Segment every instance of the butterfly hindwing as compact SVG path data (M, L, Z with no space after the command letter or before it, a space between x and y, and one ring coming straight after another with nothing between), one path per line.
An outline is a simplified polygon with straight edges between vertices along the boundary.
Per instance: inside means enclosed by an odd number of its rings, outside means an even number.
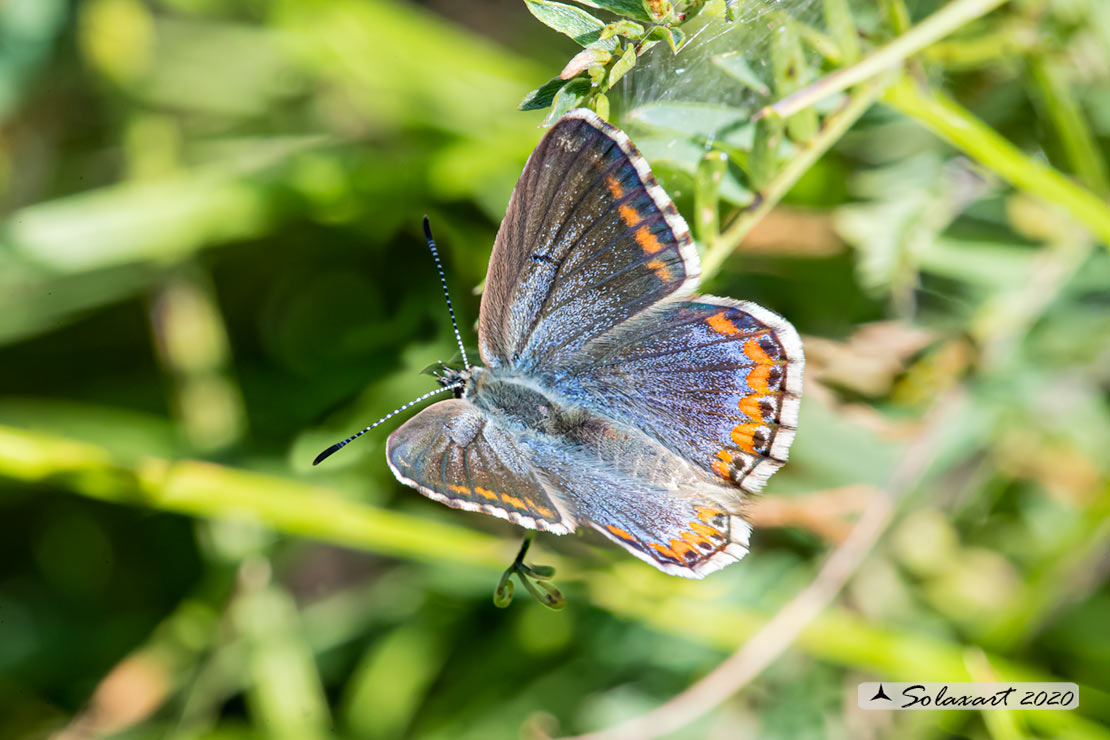
M535 466L548 484L572 507L579 526L589 526L639 558L672 575L699 578L745 556L751 527L735 511L737 500L734 490L709 482L662 444L637 429L597 416L583 427L588 432L574 435L573 445L537 445Z
M387 441L387 461L398 480L417 489L426 496L449 506L491 514L529 528L564 534L574 530L575 524L546 488L533 469L527 451L520 446L512 434L501 427L485 413L465 400L451 399L434 404L420 412L393 433Z
M794 327L777 315L751 303L707 296L696 296L662 303L585 348L573 366L549 373L544 380L570 399L642 428L671 450L718 479L750 491L760 491L769 476L784 463L796 431L804 360L800 341Z
M691 290L701 269L686 225L626 135L587 110L577 110L565 116L555 124L533 152L514 191L493 248L479 322L480 350L487 365L527 372L563 364L584 344L667 296Z
M649 520L638 520L619 513L615 516L603 514L587 521L589 525L642 560L669 574L692 578L700 578L744 557L747 552L751 528L739 515L729 513L711 502L700 503L667 496L661 500L663 507Z

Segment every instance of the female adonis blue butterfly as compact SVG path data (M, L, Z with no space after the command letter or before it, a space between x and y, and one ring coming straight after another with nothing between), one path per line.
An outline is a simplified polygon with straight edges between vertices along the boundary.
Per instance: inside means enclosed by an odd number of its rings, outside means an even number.
M756 492L785 461L796 429L804 363L800 338L787 320L755 304L726 298L690 295L699 281L699 260L687 226L627 136L588 110L574 110L555 123L532 154L515 189L493 248L478 326L480 353L486 367L468 366L440 374L440 384L456 394L421 411L388 437L387 462L399 481L448 506L500 516L527 528L564 534L589 526L665 573L698 578L741 558L746 553L751 526L740 516L746 492ZM318 462L351 439L322 452Z

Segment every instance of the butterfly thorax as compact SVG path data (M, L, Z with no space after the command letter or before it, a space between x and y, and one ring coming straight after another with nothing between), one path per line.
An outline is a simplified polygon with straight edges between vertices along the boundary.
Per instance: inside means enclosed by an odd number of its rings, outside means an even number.
M555 436L560 435L574 437L583 432L589 421L589 415L583 410L521 376L481 367L472 367L462 396L504 424L535 433Z

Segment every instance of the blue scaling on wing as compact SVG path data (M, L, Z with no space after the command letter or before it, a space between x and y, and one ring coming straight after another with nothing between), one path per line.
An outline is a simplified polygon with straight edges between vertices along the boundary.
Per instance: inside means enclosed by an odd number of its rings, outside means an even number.
M699 276L698 260L687 227L626 135L588 111L573 111L554 125L532 154L513 193L493 249L479 320L480 351L487 366L526 374L568 362L584 344L669 295L690 291Z
M778 315L751 303L707 296L666 301L587 346L572 366L549 370L543 380L568 399L616 419L625 419L719 480L756 492L785 461L796 430L804 359L800 341L794 328Z
M737 511L739 503L733 489L710 481L656 440L641 431L597 415L586 414L564 442L538 436L526 440L536 471L572 508L579 527L591 527L641 559L670 574L697 579L745 556L751 529Z
M506 519L525 527L565 534L575 529L575 523L553 493L548 490L531 465L529 453L516 436L503 428L491 417L465 400L451 399L431 405L409 420L390 436L387 443L387 462L399 481L415 488L425 496L455 508L482 512Z

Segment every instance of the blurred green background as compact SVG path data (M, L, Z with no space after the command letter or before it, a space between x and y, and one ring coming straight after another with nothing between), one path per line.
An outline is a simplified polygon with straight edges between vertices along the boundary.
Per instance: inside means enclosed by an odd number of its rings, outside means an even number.
M615 84L617 52L579 73L554 104L604 107L640 144L711 258L704 291L756 301L788 317L804 335L808 363L801 426L789 463L752 509L757 528L750 556L701 583L668 577L592 538L538 538L530 558L556 565L568 608L551 612L521 592L508 610L493 608L491 590L519 544L520 531L492 518L446 509L395 483L382 458L389 425L312 469L316 452L434 386L420 369L457 354L419 219L431 215L469 347L490 248L511 189L549 111L517 111L526 94L554 76L581 47L539 21L551 3L513 0L331 0L7 0L0 4L0 732L0 738L515 738L600 730L655 707L704 675L806 586L875 496L893 503L892 522L837 598L756 681L668 738L1110 738L1110 482L1110 278L1107 152L1110 147L1110 4L1102 0L1039 0L954 3L977 10L943 37L920 38L939 2L740 1L737 26L674 16L648 24L638 3L622 3L641 25L674 26L677 57L663 39ZM856 682L876 680L1068 680L1082 685L1075 712L860 712L854 704ZM777 123L751 124L752 112L898 39L917 39L911 59Z

